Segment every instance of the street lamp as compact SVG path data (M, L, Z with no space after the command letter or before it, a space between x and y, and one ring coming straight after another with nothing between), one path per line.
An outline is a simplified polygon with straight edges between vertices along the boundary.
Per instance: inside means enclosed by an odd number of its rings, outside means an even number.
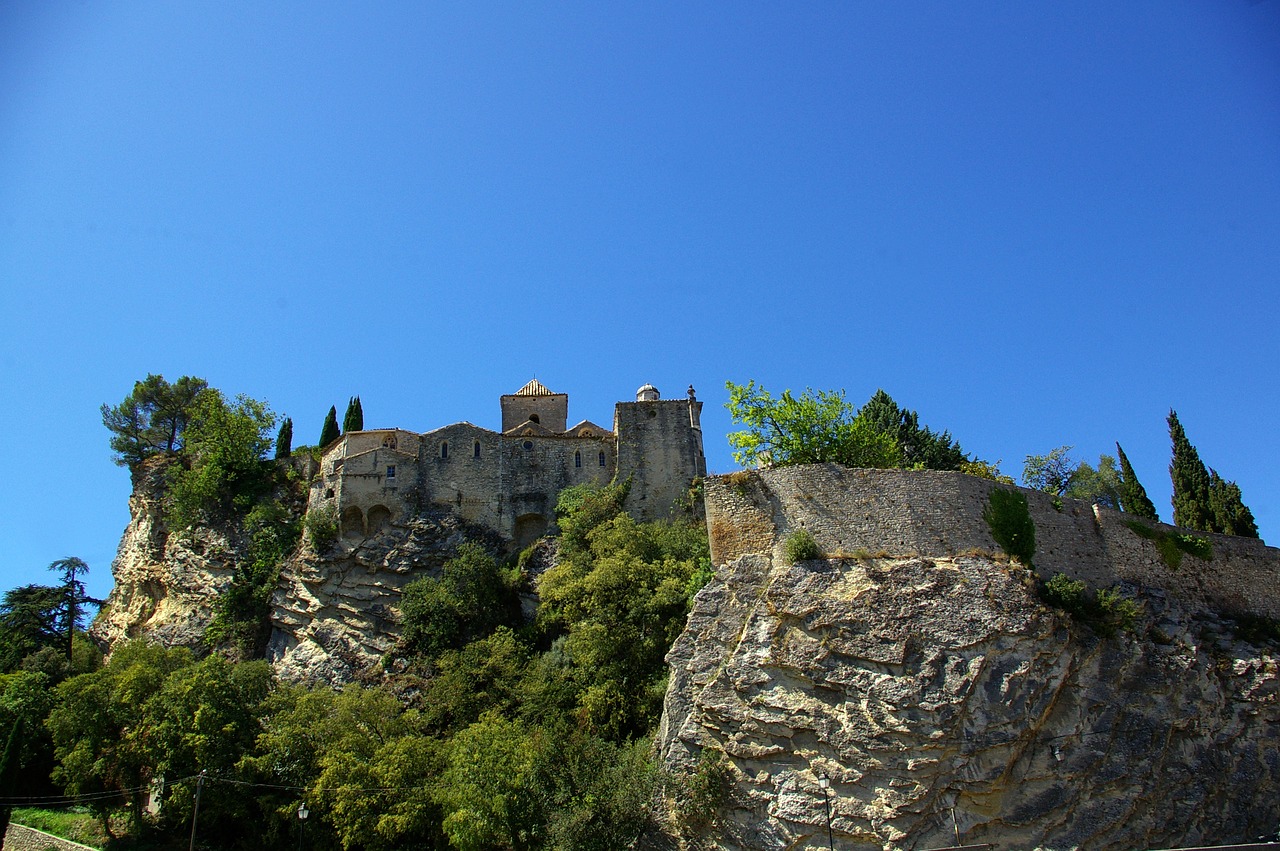
M828 845L829 851L833 851L833 841L829 797L830 779L824 774L818 774L818 780L819 786L823 791L828 837Z
M304 801L299 807L297 813L300 825L299 840L299 851L301 851L303 844L303 840L305 825L305 820L309 817L309 812Z

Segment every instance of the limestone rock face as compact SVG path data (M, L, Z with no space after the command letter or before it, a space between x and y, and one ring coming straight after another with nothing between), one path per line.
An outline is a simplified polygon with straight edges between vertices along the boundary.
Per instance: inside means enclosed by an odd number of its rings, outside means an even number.
M438 576L445 561L453 557L463 540L482 540L495 550L501 546L495 536L442 511L394 525L369 538L342 538L331 551L321 555L306 547L285 565L271 605L272 632L266 655L283 679L299 682L325 682L335 685L346 683L373 669L395 647L399 634L398 609L403 586L423 576Z
M697 597L685 631L670 652L671 680L659 739L668 767L689 770L704 747L724 751L734 778L729 808L712 844L721 849L827 848L827 822L819 776L830 778L830 817L836 848L911 849L954 845L956 828L962 841L1012 848L1132 849L1246 840L1275 830L1280 817L1280 668L1273 652L1235 640L1224 621L1188 609L1168 595L1121 586L1145 607L1135 632L1104 639L1037 601L1031 573L989 556L848 558L780 565L768 554L749 554L719 568L716 577Z
M115 584L89 632L95 639L111 647L129 639L145 639L170 647L184 646L202 652L202 637L213 616L213 600L232 583L236 565L243 557L244 542L224 530L202 527L186 535L170 534L164 523L159 505L166 465L161 459L151 459L134 471L134 491L130 498L130 521L123 535L112 568Z

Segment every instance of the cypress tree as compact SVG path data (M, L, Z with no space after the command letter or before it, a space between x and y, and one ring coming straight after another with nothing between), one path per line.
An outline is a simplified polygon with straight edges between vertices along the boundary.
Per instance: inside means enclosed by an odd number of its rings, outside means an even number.
M288 458L291 453L292 429L292 423L291 419L286 417L281 424L275 443L275 453L274 457L277 459Z
M1243 504L1240 490L1236 483L1222 479L1214 470L1210 470L1210 503L1215 523L1215 531L1238 536L1255 538L1259 537L1255 520L1250 510Z
M1172 500L1174 525L1202 531L1215 531L1213 512L1210 503L1210 477L1194 446L1189 442L1175 412L1171 410L1167 420L1172 444L1172 457L1169 469L1173 487Z
M326 417L323 425L318 446L324 448L341 436L336 417L336 407L332 406Z
M1154 521L1160 521L1153 503L1149 498L1144 488L1137 478L1131 465L1119 443L1116 443L1120 465L1120 476L1121 480L1120 495L1121 509L1126 512Z
M344 417L342 429L344 433L363 430L363 414L359 395L349 399L349 404Z

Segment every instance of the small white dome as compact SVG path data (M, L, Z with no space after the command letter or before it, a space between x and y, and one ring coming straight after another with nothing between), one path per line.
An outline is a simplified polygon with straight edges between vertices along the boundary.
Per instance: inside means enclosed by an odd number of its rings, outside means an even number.
M636 397L636 401L655 401L660 399L660 394L656 387L650 384L646 384L637 390Z

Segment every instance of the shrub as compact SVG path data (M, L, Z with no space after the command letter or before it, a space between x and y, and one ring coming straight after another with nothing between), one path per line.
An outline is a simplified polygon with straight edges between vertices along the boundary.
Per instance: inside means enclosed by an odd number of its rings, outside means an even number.
M820 559L824 557L824 553L810 532L805 529L799 529L788 536L784 547L785 555L789 562L793 564L805 561Z
M1129 520L1124 524L1136 534L1154 543L1163 561L1170 570L1176 571L1180 566L1184 553L1208 562L1214 557L1211 541L1193 535L1174 533L1155 528L1136 520Z
M1089 627L1099 634L1108 637L1115 635L1118 630L1132 632L1141 610L1136 602L1112 589L1101 589L1092 595L1085 582L1071 579L1059 572L1040 588L1040 597L1046 604L1065 612L1075 620Z
M727 760L721 751L704 749L700 755L698 764L693 773L676 777L673 786L676 820L681 834L688 838L695 837L720 821L721 812L729 800L731 773Z
M331 507L322 507L307 513L304 522L304 526L308 537L315 551L320 554L328 552L337 541L339 533L336 511Z
M1025 496L1019 492L996 487L991 493L983 516L997 544L1011 556L1026 565L1031 565L1035 550L1035 527L1029 512Z

